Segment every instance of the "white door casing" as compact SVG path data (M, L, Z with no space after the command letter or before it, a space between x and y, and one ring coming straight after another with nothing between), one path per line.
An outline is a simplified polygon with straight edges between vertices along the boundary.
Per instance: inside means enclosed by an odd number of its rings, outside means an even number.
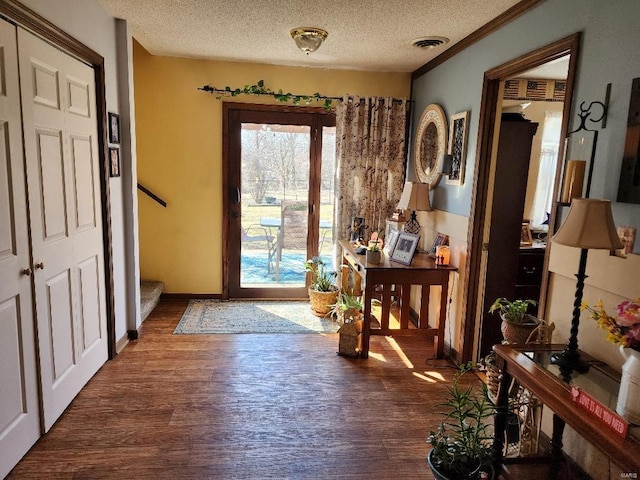
M31 264L30 259L24 164L23 158L17 47L15 26L0 19L0 478L4 478L29 448L36 442L40 435L40 422L32 300Z
M41 388L44 428L46 432L81 389L107 359L106 309L97 124L94 72L92 68L19 28L18 37L25 154L29 201Z

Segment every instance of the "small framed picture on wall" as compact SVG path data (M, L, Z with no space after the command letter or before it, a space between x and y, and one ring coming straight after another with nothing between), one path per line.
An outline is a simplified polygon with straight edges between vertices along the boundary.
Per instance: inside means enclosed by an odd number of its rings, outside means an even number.
M109 134L109 143L118 144L120 143L120 128L119 115L110 111L108 114Z
M120 161L119 148L115 147L109 147L109 173L110 177L120 177Z

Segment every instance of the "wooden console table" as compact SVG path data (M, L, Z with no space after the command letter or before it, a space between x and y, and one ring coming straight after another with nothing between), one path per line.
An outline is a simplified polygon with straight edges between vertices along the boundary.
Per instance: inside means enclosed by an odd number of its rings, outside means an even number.
M454 266L436 266L434 260L426 254L416 253L410 266L391 261L385 255L381 264L371 264L366 262L365 255L356 254L354 245L342 239L339 243L343 250L343 274L342 279L343 287L346 291L346 280L348 269L354 272L356 279L356 292L364 285L364 316L361 357L368 358L370 335L418 335L426 337L434 337L436 356L442 359L443 353L449 277L451 272L458 270ZM430 289L433 285L441 287L438 323L435 328L430 327L428 322ZM416 328L410 328L411 304L411 285L421 286L421 297L418 321ZM381 294L382 300L380 328L371 328L371 302L375 292ZM392 297L398 298L400 306L400 328L388 328Z
M505 426L509 386L513 378L527 389L553 412L552 457L552 469L557 468L562 457L562 440L565 424L569 425L586 440L605 454L626 473L640 475L640 434L638 427L629 426L629 431L625 439L611 430L574 401L571 394L571 385L575 385L603 405L615 411L619 386L619 374L606 365L581 352L582 357L590 363L589 371L583 374L575 372L561 372L559 368L550 361L551 353L563 351L564 345L529 345L495 345L493 349L498 357L498 368L502 370L497 402L497 412L495 420L495 430L494 451L497 471L502 468Z

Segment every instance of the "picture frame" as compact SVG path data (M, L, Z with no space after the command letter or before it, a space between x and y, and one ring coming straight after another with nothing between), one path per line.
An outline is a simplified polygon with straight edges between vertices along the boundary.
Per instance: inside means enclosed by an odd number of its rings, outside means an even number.
M120 144L120 128L119 115L109 111L108 116L109 143L116 144Z
M390 260L406 265L410 265L418 245L420 236L406 232L398 232L398 238L390 256Z
M522 224L520 243L520 247L529 247L533 245L532 234L531 235L530 222L525 220Z
M396 245L398 238L400 232L397 230L389 231L389 235L385 239L385 243L383 249L384 254L389 257L393 251Z
M466 150L468 131L469 110L452 115L450 118L449 139L448 149L447 153L452 156L452 167L451 172L447 177L446 184L453 185L462 185L464 182L464 177L466 166Z
M438 245L439 246L448 245L449 243L449 236L442 233L438 232L434 241L428 253L429 256L435 258Z
M109 177L120 177L120 161L119 148L115 147L109 147Z

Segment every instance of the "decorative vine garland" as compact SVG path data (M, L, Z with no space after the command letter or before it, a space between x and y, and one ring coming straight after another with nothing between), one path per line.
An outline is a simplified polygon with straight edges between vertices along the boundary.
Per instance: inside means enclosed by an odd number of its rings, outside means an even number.
M216 95L216 99L219 100L226 96L234 97L242 94L249 95L266 95L271 96L278 101L285 103L291 102L295 105L305 104L308 105L315 101L319 102L323 102L323 107L327 110L331 110L333 100L341 100L341 97L334 97L323 95L319 93L315 93L311 95L303 95L288 93L284 93L281 89L276 92L264 86L264 80L259 80L257 84L251 85L247 85L243 88L238 88L232 89L229 85L222 89L218 89L210 85L206 85L198 89Z

